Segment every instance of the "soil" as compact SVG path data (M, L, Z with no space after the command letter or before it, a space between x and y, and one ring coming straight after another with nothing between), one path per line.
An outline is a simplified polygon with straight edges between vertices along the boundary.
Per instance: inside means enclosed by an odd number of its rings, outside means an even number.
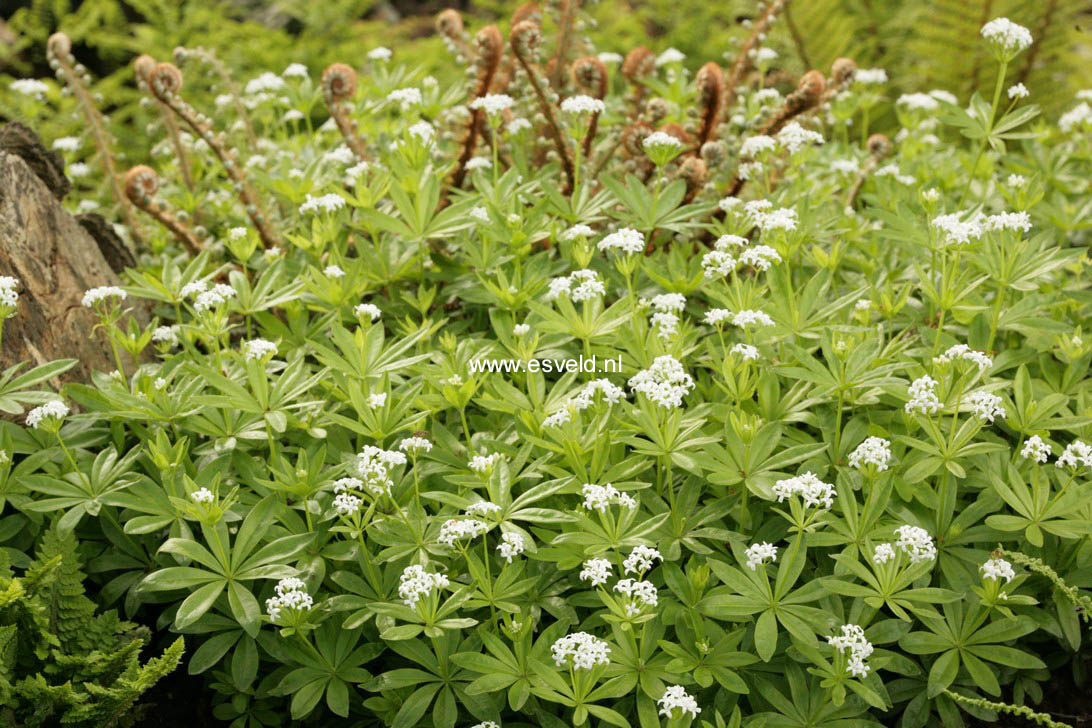
M223 728L227 724L212 717L212 703L210 699L210 689L205 687L205 675L190 675L186 670L186 656L179 667L161 680L143 696L138 705L140 717L134 724L134 728Z

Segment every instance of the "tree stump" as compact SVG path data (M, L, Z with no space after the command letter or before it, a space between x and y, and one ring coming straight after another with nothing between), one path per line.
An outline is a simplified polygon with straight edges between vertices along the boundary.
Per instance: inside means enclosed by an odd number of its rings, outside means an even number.
M77 358L80 363L61 378L67 380L88 381L92 370L111 371L116 368L109 346L100 333L91 335L98 318L92 311L83 307L81 301L85 290L98 286L119 284L119 280L92 236L62 205L55 192L67 192L67 180L61 183L48 152L37 145L43 154L35 165L51 182L49 187L25 159L32 151L8 153L6 143L0 150L0 274L13 276L20 280L18 311L14 317L5 321L0 349L0 369L25 361L35 365L62 358ZM10 135L11 124L0 131L0 140Z

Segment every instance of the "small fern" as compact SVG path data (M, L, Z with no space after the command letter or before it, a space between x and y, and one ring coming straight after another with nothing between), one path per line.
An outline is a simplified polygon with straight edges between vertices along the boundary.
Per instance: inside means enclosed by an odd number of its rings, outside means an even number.
M1034 711L1028 707L992 701L980 698L972 698L946 689L943 694L958 703L972 706L990 711L1023 717L1036 724L1048 728L1073 728L1071 725L1053 720L1050 715Z
M74 537L50 529L44 535L35 560L22 577L14 576L5 553L0 551L0 707L0 723L15 728L62 724L79 728L109 728L132 725L134 707L141 695L179 664L185 645L180 637L161 656L141 665L138 657L148 630L119 619L113 610L96 616L94 603L85 596Z

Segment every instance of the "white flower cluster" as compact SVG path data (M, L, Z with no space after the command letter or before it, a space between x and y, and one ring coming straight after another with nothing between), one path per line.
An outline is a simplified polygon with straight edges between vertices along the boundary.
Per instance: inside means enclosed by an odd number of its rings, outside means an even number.
M499 452L485 455L476 455L471 458L468 465L471 470L478 473L485 473L499 460L503 457Z
M608 405L612 405L625 398L625 391L605 378L589 381L578 394L568 399L563 407L543 420L543 427L558 427L570 421L573 411L583 411L592 405L597 392L602 393L602 398Z
M587 238L594 235L594 231L590 226L583 224L578 224L571 227L567 230L559 235L559 239L565 241L572 241L579 237Z
M1059 117L1058 124L1059 129L1064 133L1068 133L1076 129L1085 129L1092 126L1092 106L1087 102L1082 102L1072 109L1066 112Z
M387 451L374 446L368 445L357 456L357 470L368 490L377 495L384 493L389 494L394 481L389 477L390 470L399 465L404 465L407 461L406 454L393 451Z
M400 578L399 594L405 605L414 609L421 598L429 595L435 590L449 586L450 582L447 576L437 573L427 573L421 565L412 565L405 568Z
M975 219L962 220L962 213L951 213L935 217L932 221L933 226L945 234L946 243L960 245L966 245L980 238L983 232L983 228L980 222Z
M896 553L892 544L888 543L883 543L876 546L872 559L875 564L880 565L884 564L892 560L896 557Z
M387 393L381 392L379 393L373 393L368 396L368 406L372 409L376 409L385 406L387 399Z
M386 100L390 103L398 103L402 111L406 111L412 108L413 106L422 104L423 98L421 91L413 86L407 88L395 89L388 93Z
M320 211L327 212L334 212L345 206L346 202L344 198L340 195L335 193L331 193L317 197L314 197L308 193L305 198L305 202L300 205L299 210L300 214L316 213Z
M626 493L621 492L610 484L600 485L588 483L583 486L582 493L584 497L584 507L589 510L605 511L612 505L617 505L632 509L637 508L637 502L633 497Z
M378 47L371 50L366 54L368 59L383 62L389 61L392 56L392 51L385 47Z
M350 516L358 512L363 504L362 499L352 493L346 492L336 494L333 501L333 505L338 515L345 516Z
M1017 83L1007 89L1008 98L1013 99L1023 99L1030 95L1030 92L1023 83Z
M625 574L634 573L642 575L653 568L655 560L663 561L662 555L657 549L650 547L641 545L634 548L630 555L623 562L623 569Z
M860 469L863 465L874 465L878 471L884 471L888 469L892 454L890 448L890 441L879 437L872 436L865 439L849 456L849 466Z
M288 577L280 580L275 589L276 595L266 600L267 610L272 621L278 620L283 609L290 609L300 611L312 609L313 599L305 590L306 586L303 581L295 577Z
M475 519L449 519L442 524L439 536L437 540L440 544L453 548L456 542L464 540L471 540L487 532L489 527L486 523Z
M677 137L662 131L657 131L648 135L641 144L646 151L669 150L677 150L682 148L683 144Z
M513 107L515 103L514 99L510 96L506 94L487 94L487 95L476 98L468 105L473 110L482 110L490 117L496 116Z
M465 169L469 171L473 171L481 169L488 169L492 167L492 162L488 157L482 156L477 156L468 160L465 165Z
M874 647L866 638L863 630L859 625L848 624L842 626L842 634L828 637L828 644L847 656L846 672L858 678L866 677L871 668L864 661L872 654Z
M805 507L822 507L828 509L832 507L834 498L837 494L835 487L822 481L810 471L801 475L788 479L781 480L774 484L772 489L779 503L794 496L800 496L803 500Z
M693 720L701 710L694 697L686 693L685 689L681 685L667 686L663 696L656 702L660 707L659 714L671 719L674 715L674 710L679 709L679 717L689 712Z
M682 399L696 386L694 380L685 370L680 362L669 355L663 355L655 359L651 367L641 371L629 379L628 385L633 392L643 394L650 400L667 409L682 407Z
M9 317L14 314L14 310L18 303L18 290L19 280L10 276L0 276L0 309L10 309L7 311L0 311L0 316Z
M922 561L935 559L937 552L931 536L925 529L916 526L904 525L894 531L899 536L895 544L910 558L911 563L918 563Z
M372 322L377 321L381 316L381 310L375 304L367 303L362 303L354 306L354 314L360 318L369 317Z
M905 412L909 414L919 410L922 415L936 413L940 407L940 403L935 392L937 382L928 375L923 375L911 383L908 390L911 398L904 406Z
M1004 578L1006 583L1010 582L1015 576L1015 572L1010 562L1003 559L993 558L985 562L980 566L980 570L983 571L983 578L998 580Z
M285 84L284 80L279 76L269 71L265 71L257 77L247 82L244 88L244 93L248 95L256 95L265 92L272 92L280 90L284 88Z
M596 665L609 665L610 648L606 642L588 633L582 632L577 632L558 639L551 647L551 653L557 667L570 666L575 670L584 669L591 669Z
M1056 466L1060 468L1064 467L1077 468L1081 466L1092 467L1092 447L1080 440L1075 440L1066 447L1063 453L1056 461Z
M888 82L888 76L884 68L875 68L871 69L859 69L854 72L854 82L868 85L873 84L882 84Z
M330 265L323 269L323 273L326 277L338 279L345 277L346 273L339 265Z
M935 364L946 364L958 360L970 361L977 365L980 372L990 369L993 365L992 359L983 352L971 350L966 344L958 344L951 347L943 354L933 359Z
M777 141L772 137L765 135L755 135L744 140L740 147L739 153L740 157L747 158L752 158L762 153L776 149Z
M198 490L190 494L191 499L196 503L203 504L211 503L215 500L215 496L212 491L205 487L203 487Z
M733 314L731 323L736 326L745 329L752 325L763 326L771 326L775 323L771 317L765 313L759 310L743 310Z
M562 102L560 107L562 112L576 114L590 113L588 114L599 114L605 112L605 105L603 101L586 95L579 95L567 98Z
M939 108L939 103L931 94L917 93L904 94L898 97L896 101L896 106L915 111L933 111Z
M52 149L61 151L72 152L78 151L81 145L81 139L77 137L66 136L55 139L52 145Z
M649 303L656 312L650 317L650 324L658 328L658 335L662 338L669 338L677 333L677 327L680 319L678 313L685 309L686 299L682 294L674 293L656 295Z
M745 361L754 361L759 359L760 355L758 350L755 346L741 343L737 343L730 348L730 353L738 355Z
M701 264L706 278L724 277L734 272L737 262L735 258L724 250L714 250L704 255Z
M581 581L590 581L592 586L599 586L605 583L612 575L612 565L607 559L601 558L594 558L584 562L584 567L579 575Z
M90 308L111 298L115 298L124 300L127 296L127 292L122 288L115 286L102 286L89 289L84 294L82 300L82 306Z
M984 219L983 224L984 228L991 231L1002 231L1007 230L1021 232L1026 232L1030 230L1031 226L1030 215L1026 212L1004 212L988 216Z
M548 292L545 296L545 301L553 301L561 295L568 295L575 302L589 300L597 296L603 296L606 292L604 283L600 279L595 271L588 269L583 269L574 272L568 276L557 277L551 280Z
M632 617L640 613L644 607L656 607L658 603L658 592L654 584L648 581L640 581L630 578L618 580L614 587L614 591L627 597L625 607L626 615Z
M61 399L52 400L32 409L27 415L26 420L26 424L36 430L46 418L59 421L69 414L69 408Z
M502 510L500 506L489 501L481 500L467 506L464 510L465 514L469 516L486 516L498 513Z
M501 535L501 543L497 546L496 550L500 552L501 557L505 559L507 563L511 564L514 558L525 551L525 546L524 538L519 533L506 532Z
M23 95L32 96L40 100L44 94L49 91L49 86L45 83L37 79L16 79L9 84L9 90Z
M776 230L795 231L799 222L796 210L791 208L775 208L768 212L762 211L751 214L755 224L761 231L766 232Z
M824 140L823 136L817 132L803 128L798 122L792 121L785 125L777 135L777 140L779 144L791 153L795 153L806 145L811 144L823 144Z
M1046 463L1051 453L1051 447L1038 435L1032 435L1025 443L1020 453L1021 457L1041 463Z
M1000 17L990 21L981 28L981 35L991 44L1003 50L1010 55L1014 55L1024 50L1033 43L1033 37L1027 28L1017 24L1004 17Z
M768 560L772 562L777 560L777 550L776 546L766 542L753 544L744 551L747 558L746 566L753 571L760 565L764 564Z
M687 56L677 49L672 47L664 51L656 58L655 63L656 67L677 63L681 63Z
M430 452L433 446L431 442L423 437L415 436L401 440L399 445L399 449L408 452L414 452L421 451Z
M246 342L245 347L245 360L263 359L266 355L274 355L277 351L277 347L275 343L264 339L258 338Z
M981 421L985 422L994 423L995 417L1006 417L1006 410L1001 406L1002 400L999 396L986 392L979 391L971 393L968 397L968 401L972 407L974 413Z
M215 284L210 290L204 290L204 282L200 281L201 289L196 295L194 303L194 308L198 313L207 311L225 303L236 296L237 292L232 286L221 283ZM185 295L185 287L182 294Z
M774 263L780 263L782 259L775 249L766 245L756 245L743 251L740 256L740 263L750 266L760 271L766 271Z
M410 136L416 139L425 145L429 145L435 138L435 129L432 125L425 121L419 121L408 127L407 131Z

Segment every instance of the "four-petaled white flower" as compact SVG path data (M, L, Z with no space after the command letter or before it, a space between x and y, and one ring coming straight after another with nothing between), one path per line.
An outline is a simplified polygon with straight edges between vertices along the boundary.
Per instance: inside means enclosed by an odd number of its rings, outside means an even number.
M606 583L612 574L612 565L607 559L599 558L594 558L584 562L584 567L579 575L580 581L590 581L592 586L599 586Z
M682 716L688 712L693 720L702 709L698 706L695 698L687 693L681 685L667 686L662 697L656 701L660 708L659 713L669 719Z
M623 570L625 574L634 573L641 575L652 569L656 560L663 561L663 556L657 549L639 544L623 562Z
M983 578L998 580L1004 577L1006 584L1015 577L1015 573L1011 563L1003 559L995 558L985 561L979 568L983 573Z

